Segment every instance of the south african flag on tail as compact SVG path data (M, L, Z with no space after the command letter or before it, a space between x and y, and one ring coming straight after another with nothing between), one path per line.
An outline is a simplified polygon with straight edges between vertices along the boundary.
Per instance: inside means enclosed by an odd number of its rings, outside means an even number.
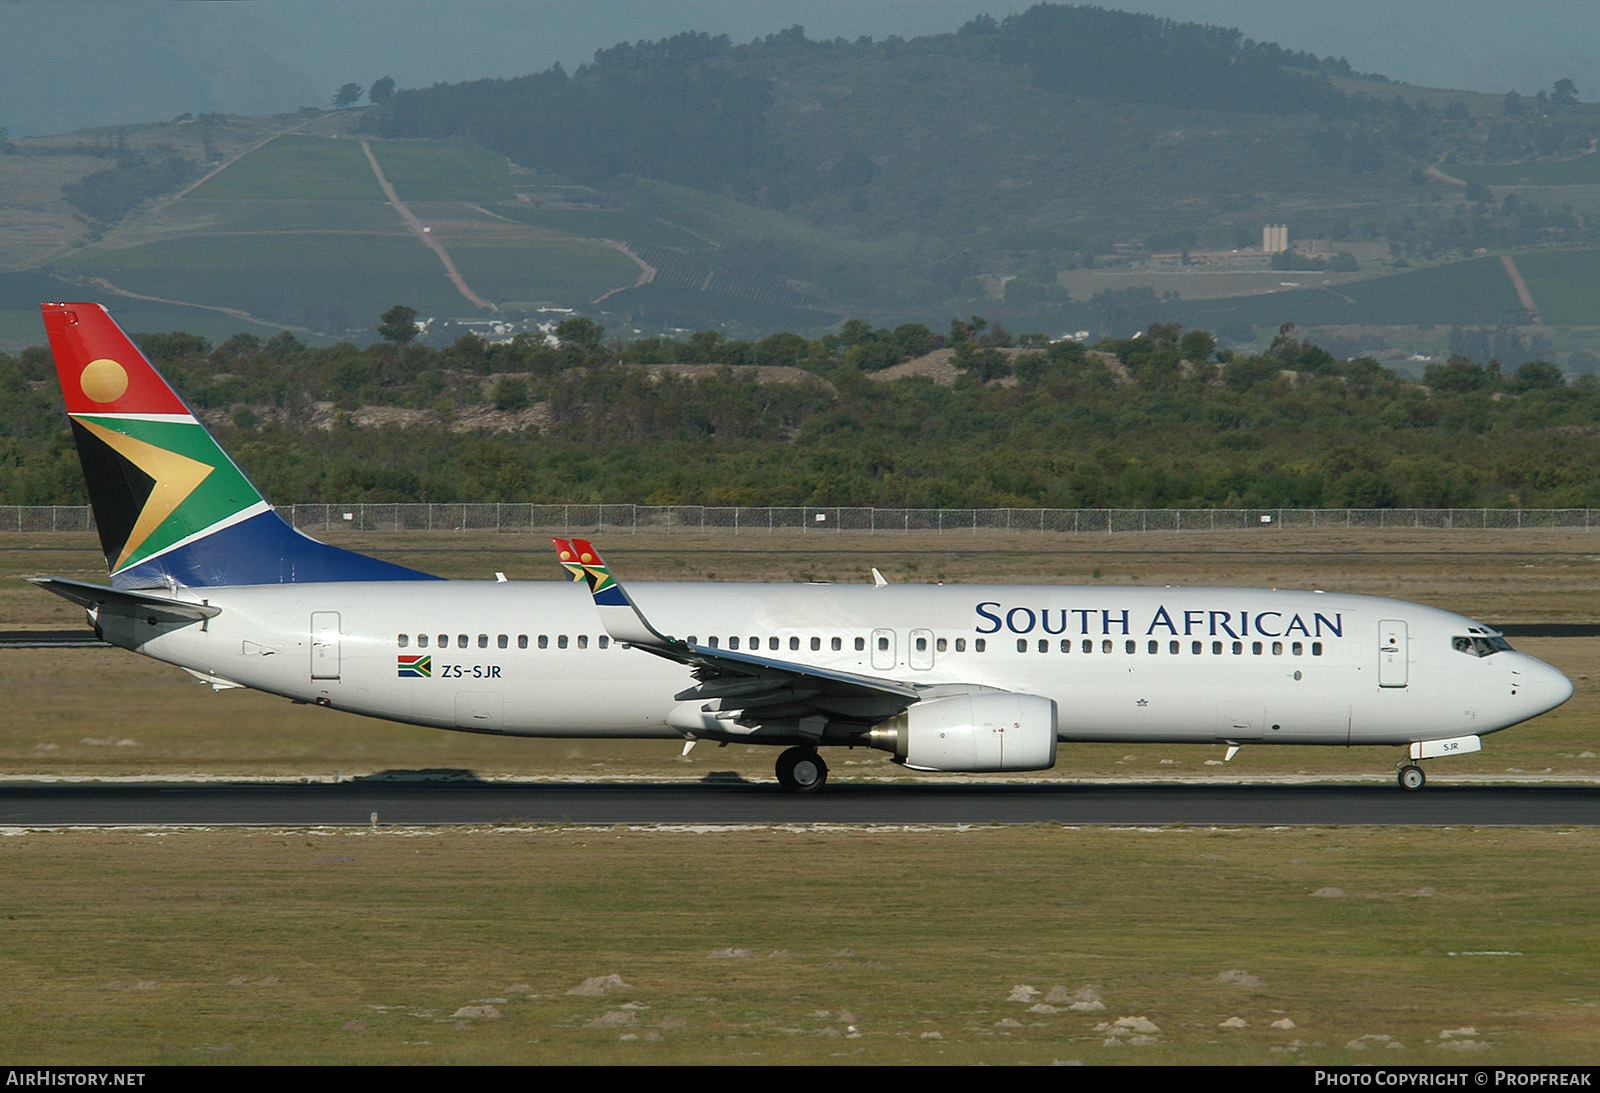
M425 574L317 542L288 526L101 306L91 303L45 303L42 312L113 587L123 589L314 582L438 579Z

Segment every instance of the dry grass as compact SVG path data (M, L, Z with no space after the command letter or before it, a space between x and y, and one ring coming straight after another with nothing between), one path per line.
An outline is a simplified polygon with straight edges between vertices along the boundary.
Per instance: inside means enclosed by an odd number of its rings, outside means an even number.
M0 1049L10 1063L558 1062L1044 1062L1593 1063L1600 1038L1596 831L1228 830L1101 831L1041 827L928 832L819 829L708 832L561 829L16 833L1 840Z

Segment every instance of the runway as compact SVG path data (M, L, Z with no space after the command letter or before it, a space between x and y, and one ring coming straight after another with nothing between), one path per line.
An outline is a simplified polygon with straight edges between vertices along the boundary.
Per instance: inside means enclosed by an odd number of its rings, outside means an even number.
M0 786L0 827L215 825L279 826L454 825L569 823L586 825L733 824L967 825L990 824L1277 826L1328 825L1514 826L1600 826L1600 787L1438 785L1410 794L1394 786L1099 784L833 784L812 797L787 794L771 783L733 782L614 784L395 781L376 779L327 784L238 782L105 784L12 782Z

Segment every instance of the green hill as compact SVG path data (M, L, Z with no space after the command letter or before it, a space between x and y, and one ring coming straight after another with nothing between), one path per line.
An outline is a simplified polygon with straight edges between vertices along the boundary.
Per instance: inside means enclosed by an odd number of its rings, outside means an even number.
M732 333L819 332L853 313L887 325L981 312L1018 329L1124 334L1164 318L1212 326L1230 340L1263 342L1283 322L1340 329L1364 348L1443 348L1443 326L1515 326L1523 308L1496 258L1515 254L1547 335L1563 352L1600 346L1589 300L1600 233L1600 178L1590 149L1600 134L1600 107L1560 99L1524 100L1407 87L1221 29L1092 8L1041 5L998 21L981 16L953 33L906 40L813 42L798 27L742 45L698 33L606 49L581 69L399 92L384 108L259 120L216 118L75 138L83 153L68 170L68 139L16 143L0 167L58 180L41 240L76 215L80 237L67 246L0 242L0 263L62 277L78 293L231 309L254 321L317 336L370 338L377 313L400 301L436 317L528 320L545 307L581 309L620 333L715 327ZM1291 243L1325 266L1337 255L1347 268L1275 275L1260 248L1264 224L1288 224Z

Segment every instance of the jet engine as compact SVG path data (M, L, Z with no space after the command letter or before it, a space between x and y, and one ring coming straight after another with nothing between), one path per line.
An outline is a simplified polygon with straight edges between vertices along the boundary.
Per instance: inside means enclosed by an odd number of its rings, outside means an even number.
M1057 710L1055 701L1038 695L999 692L952 695L917 702L895 718L877 725L868 735L871 747L893 752L896 761L913 769L948 772L979 772L1037 770L1053 767L1056 759Z

